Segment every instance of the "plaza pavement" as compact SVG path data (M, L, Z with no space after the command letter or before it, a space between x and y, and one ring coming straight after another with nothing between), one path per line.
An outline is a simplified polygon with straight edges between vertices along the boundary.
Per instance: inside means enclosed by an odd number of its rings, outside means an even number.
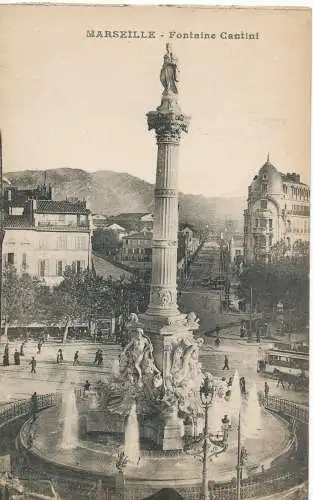
M62 391L64 384L72 383L79 386L83 385L88 378L91 385L100 380L105 380L117 364L120 347L116 345L103 345L81 342L69 342L65 345L50 342L43 345L41 354L37 354L37 346L35 342L29 341L25 346L25 356L21 358L21 366L12 365L15 346L19 349L20 343L10 343L10 366L6 367L0 365L0 404L16 400L30 397L33 392L40 394ZM237 340L225 339L217 349L213 344L213 339L208 339L202 347L200 357L203 370L208 371L219 377L231 377L237 369L240 376L246 377L246 383L248 391L252 380L256 381L257 390L263 390L265 378L256 372L258 344L246 344ZM308 404L308 393L278 388L275 380L267 379L270 389L270 394L279 396L301 404ZM103 349L103 364L100 368L94 365L95 352L99 347ZM56 362L57 351L60 347L63 351L64 362L58 366ZM36 374L30 374L31 368L29 364L33 355L37 361ZM228 354L230 370L223 371L224 355ZM73 359L75 350L79 350L79 366L73 366ZM0 346L0 354L2 359L4 346Z

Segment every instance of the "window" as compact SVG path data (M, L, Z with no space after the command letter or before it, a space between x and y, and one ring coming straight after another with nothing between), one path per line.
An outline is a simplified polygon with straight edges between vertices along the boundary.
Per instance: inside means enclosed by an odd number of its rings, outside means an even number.
M8 253L8 257L7 259L8 265L14 265L14 253Z
M273 241L273 236L271 235L269 235L269 245L271 248Z
M22 255L22 269L25 270L26 270L27 266L27 256L24 252Z
M272 230L273 226L273 220L271 219L269 219L269 229Z
M61 236L59 236L57 240L57 249L62 250L66 250L67 248L67 237L63 235Z
M261 219L260 220L260 227L262 228L266 228L267 226L267 219L263 218Z
M74 261L72 264L72 268L73 272L78 273L80 273L82 269L82 262L78 260L79 261Z
M258 227L258 219L255 219L255 227Z
M57 276L63 276L63 262L61 261L57 261Z
M261 200L261 209L267 209L267 200Z
M47 261L45 260L40 260L39 265L39 276L41 277L45 277L46 273L46 271Z

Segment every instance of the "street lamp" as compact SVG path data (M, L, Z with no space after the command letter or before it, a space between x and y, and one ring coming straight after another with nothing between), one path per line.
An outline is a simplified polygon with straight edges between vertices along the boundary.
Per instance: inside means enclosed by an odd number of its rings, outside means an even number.
M237 451L237 468L236 466L237 471L236 492L236 500L241 500L241 489L242 475L242 471L243 467L247 461L248 455L246 448L241 444L241 411L239 408L238 426L238 430Z
M202 476L203 488L203 500L209 500L208 481L207 473L208 451L209 438L208 419L208 409L213 399L214 391L213 381L212 377L207 374L204 379L200 387L200 395L201 401L205 411L204 435L203 452L203 472Z

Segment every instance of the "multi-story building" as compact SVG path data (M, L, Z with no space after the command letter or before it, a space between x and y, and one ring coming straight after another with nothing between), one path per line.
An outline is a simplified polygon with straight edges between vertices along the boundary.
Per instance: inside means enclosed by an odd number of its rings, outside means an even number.
M271 163L268 157L249 187L248 193L247 208L244 212L244 258L246 263L257 262L270 262L273 254L272 249L274 245L283 241L287 257L292 256L298 240L309 242L309 214L310 192L309 186L301 182L299 174L293 173L282 174Z
M149 262L151 265L152 255L152 232L142 231L142 232L130 234L122 238L121 260L124 261L145 262Z
M86 203L82 201L58 201L52 200L51 188L43 185L34 190L20 190L10 187L6 189L4 199L4 224L5 234L3 244L3 261L4 265L10 264L15 266L18 272L26 272L43 280L49 287L60 283L66 266L70 264L77 272L90 265L91 253L91 232L92 228L91 213L86 207Z
M117 224L123 227L128 232L137 231L135 232L147 231L151 231L153 227L153 213L122 213L115 216L112 216L107 219L107 224Z

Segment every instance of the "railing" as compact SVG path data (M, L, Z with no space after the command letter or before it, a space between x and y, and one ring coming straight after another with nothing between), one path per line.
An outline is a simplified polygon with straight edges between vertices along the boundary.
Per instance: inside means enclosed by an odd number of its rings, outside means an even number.
M241 486L241 498L249 498L258 497L264 495L268 495L284 491L292 487L296 484L300 484L304 478L303 473L298 471L294 471L281 474L277 474L268 478L262 477L252 480L243 480ZM221 485L213 485L209 486L210 500L236 500L236 483L234 480L233 484Z
M269 396L263 399L263 403L265 408L271 411L290 417L294 418L299 421L308 425L309 421L309 408L307 407L298 405L288 400L282 399L278 397L274 396Z
M281 474L263 473L251 479L242 480L242 498L250 498L284 491L304 481L307 476L307 468ZM274 396L269 396L263 399L263 405L269 410L292 418L307 425L309 421L309 412L308 408ZM95 482L84 480L58 478L58 489L65 490L70 489L64 498L76 500L80 499L94 498L93 486ZM0 409L0 426L20 416L31 416L34 409L34 402L28 399L8 404ZM138 500L144 497L142 488L137 490L127 484L124 492L103 486L101 490L101 499L106 500ZM227 484L209 483L210 500L234 500L236 496L236 485L233 481ZM39 411L54 406L59 402L60 393L37 395L35 409ZM202 497L200 485L195 487L181 487L176 489L187 500L197 500ZM83 390L79 387L76 391L77 395L81 395ZM152 492L147 491L147 495Z
M6 405L0 409L0 426L11 420L24 415L30 415L33 410L38 411L51 407L56 405L59 399L60 395L56 393L40 395L36 395L36 408L33 407L33 404L30 399L13 402Z

